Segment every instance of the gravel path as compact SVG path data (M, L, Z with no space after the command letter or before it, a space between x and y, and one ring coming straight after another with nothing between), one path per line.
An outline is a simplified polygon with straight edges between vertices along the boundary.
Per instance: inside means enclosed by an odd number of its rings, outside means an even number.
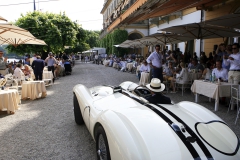
M47 97L43 99L22 101L21 108L13 115L7 115L6 112L0 112L0 135L1 141L0 146L1 154L0 159L16 160L31 159L70 159L74 160L76 159L87 160L96 159L95 154L95 143L92 139L85 126L79 126L75 124L72 108L73 107L72 96L72 88L77 84L81 83L89 87L102 84L113 85L117 85L124 81L130 80L128 81L138 82L137 77L133 74L121 72L111 68L100 65L79 63L78 60L71 76L63 77L55 81L55 84L47 88ZM227 108L221 105L220 104L219 111L215 113L226 121L239 137L240 135L240 122L236 125L233 124L236 116L236 110L227 114ZM183 100L194 101L194 97L190 91L186 91L183 98L180 93L172 94L167 94L175 103ZM205 106L209 109L213 111L214 107L214 102L208 102L208 98L200 96L201 105Z

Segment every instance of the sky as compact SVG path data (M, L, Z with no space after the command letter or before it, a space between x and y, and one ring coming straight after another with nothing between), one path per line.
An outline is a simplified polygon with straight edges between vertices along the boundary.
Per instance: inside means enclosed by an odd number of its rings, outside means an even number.
M65 11L66 15L73 21L77 21L78 23L82 25L83 29L90 30L100 30L102 29L103 17L100 13L103 7L104 0L35 0L36 3L36 10L40 10L43 12L59 13ZM33 2L34 0L1 0L0 3L0 16L8 20L8 22L15 22L19 17L20 19L21 14L25 15L28 12L32 12L34 7ZM3 23L3 21L0 22L1 23Z

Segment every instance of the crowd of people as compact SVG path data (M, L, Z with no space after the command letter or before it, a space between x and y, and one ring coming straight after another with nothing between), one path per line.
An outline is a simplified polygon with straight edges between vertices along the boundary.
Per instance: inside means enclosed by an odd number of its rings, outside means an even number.
M155 51L151 53L145 57L137 57L136 54L126 54L122 57L118 57L114 54L110 55L107 57L104 65L107 66L117 68L117 70L125 72L126 71L130 72L135 71L139 80L139 85L145 85L149 83L152 78L157 78L161 80L161 82L169 82L170 86L168 87L172 90L171 93L176 93L176 82L180 82L182 83L191 81L190 72L199 73L201 76L197 78L212 81L212 77L219 81L232 83L239 84L240 80L240 59L239 44L235 43L231 45L220 44L216 50L217 51L210 52L208 56L206 56L205 52L201 52L199 58L196 52L192 53L188 52L183 53L178 49L174 51L168 50L161 51L159 45L155 45ZM149 79L143 78L149 82L142 82L143 75L145 76L149 76ZM132 63L132 66L129 68L127 63Z
M25 59L24 61L20 60L19 62L9 62L7 57L3 57L3 51L0 51L0 75L3 79L6 74L12 74L14 79L15 79L20 83L22 82L20 81L37 80L41 80L44 78L42 77L45 66L47 71L52 71L53 75L53 82L60 77L69 74L71 74L72 70L72 66L74 66L75 58L74 54L68 55L67 56L64 52L61 56L54 56L52 52L49 52L48 56L45 60L41 59L41 56L37 54L34 54L31 58L30 55L26 55Z

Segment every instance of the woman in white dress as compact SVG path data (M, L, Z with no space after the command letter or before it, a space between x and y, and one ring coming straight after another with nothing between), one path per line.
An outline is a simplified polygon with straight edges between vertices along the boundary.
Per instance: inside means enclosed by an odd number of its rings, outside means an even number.
M19 63L16 65L16 67L13 74L14 79L16 79L17 80L20 85L21 83L21 81L25 80L25 76L22 70L21 71L22 65L23 64Z
M180 83L184 83L189 81L189 73L187 68L185 68L185 63L181 62L180 64L181 70L180 74L177 74L176 76L176 80L174 77L171 81L171 86L173 89L174 90L170 93L176 93L174 82Z
M206 67L203 72L202 77L202 79L209 80L210 80L210 76L212 72L211 67L212 69L212 64L211 63L207 63L206 66Z

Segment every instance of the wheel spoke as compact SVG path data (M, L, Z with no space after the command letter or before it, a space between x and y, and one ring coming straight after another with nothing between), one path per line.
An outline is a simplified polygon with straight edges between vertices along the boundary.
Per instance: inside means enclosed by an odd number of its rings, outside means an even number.
M102 134L99 135L98 146L98 154L101 160L103 160L107 159L107 154L105 142Z

